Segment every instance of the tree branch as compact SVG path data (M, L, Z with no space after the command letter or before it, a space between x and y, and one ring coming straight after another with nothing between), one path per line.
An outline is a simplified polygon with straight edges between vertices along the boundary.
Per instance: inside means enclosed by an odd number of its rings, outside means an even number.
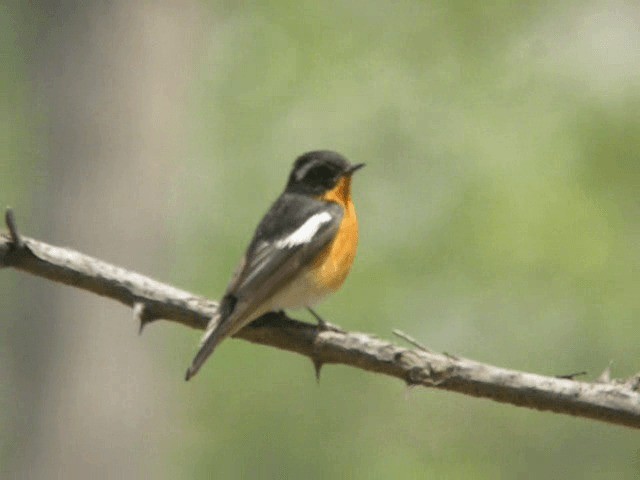
M294 352L311 358L318 372L323 364L341 364L398 378L410 385L433 387L525 407L583 417L640 429L640 373L627 380L610 380L604 377L594 383L576 381L572 379L545 376L501 368L450 355L431 352L405 334L400 333L415 349L404 348L364 333L331 330L319 331L315 326L292 319L282 314L271 313L262 317L240 331L236 337L252 342ZM217 303L66 248L55 247L19 234L12 213L8 209L6 219L10 235L0 234L0 267L11 267L111 298L131 307L141 329L147 324L158 319L170 320L203 330L217 307Z

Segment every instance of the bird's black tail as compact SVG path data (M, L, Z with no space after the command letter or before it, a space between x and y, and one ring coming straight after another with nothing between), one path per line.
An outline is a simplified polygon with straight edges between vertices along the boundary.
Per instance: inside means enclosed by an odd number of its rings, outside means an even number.
M232 322L229 322L229 317L223 317L219 311L213 316L208 325L205 333L202 338L199 349L185 375L185 380L188 381L196 374L207 359L213 352L219 343L232 333L231 330Z

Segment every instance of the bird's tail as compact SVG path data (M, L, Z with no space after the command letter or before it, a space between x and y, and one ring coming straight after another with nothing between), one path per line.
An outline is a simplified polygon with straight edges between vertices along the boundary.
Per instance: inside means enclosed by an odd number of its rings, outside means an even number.
M199 349L186 373L185 380L187 381L197 373L206 360L213 352L219 343L232 333L231 330L232 324L229 320L229 316L224 316L218 311L211 319L201 340Z

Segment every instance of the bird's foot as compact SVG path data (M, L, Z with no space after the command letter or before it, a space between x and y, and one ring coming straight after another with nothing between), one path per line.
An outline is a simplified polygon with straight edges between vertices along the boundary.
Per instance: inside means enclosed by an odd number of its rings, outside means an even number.
M313 315L317 322L317 328L319 332L330 331L341 333L347 333L343 329L336 325L330 323L326 321L311 308L307 306L307 310Z

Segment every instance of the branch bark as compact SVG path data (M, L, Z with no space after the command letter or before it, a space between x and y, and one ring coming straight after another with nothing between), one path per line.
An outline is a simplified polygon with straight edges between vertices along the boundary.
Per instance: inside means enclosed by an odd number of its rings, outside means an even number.
M297 353L312 359L318 375L323 364L341 364L398 378L410 385L438 388L524 407L583 417L640 429L640 373L626 380L611 380L603 377L598 383L582 382L571 379L545 376L497 367L467 359L433 352L408 339L416 348L405 348L363 333L334 330L318 331L316 326L301 322L281 314L271 313L261 317L235 336L251 342ZM0 267L10 267L111 298L131 307L142 328L153 320L164 319L203 330L217 307L217 303L69 249L57 247L19 235L11 210L7 210L6 221L10 234L0 234Z

